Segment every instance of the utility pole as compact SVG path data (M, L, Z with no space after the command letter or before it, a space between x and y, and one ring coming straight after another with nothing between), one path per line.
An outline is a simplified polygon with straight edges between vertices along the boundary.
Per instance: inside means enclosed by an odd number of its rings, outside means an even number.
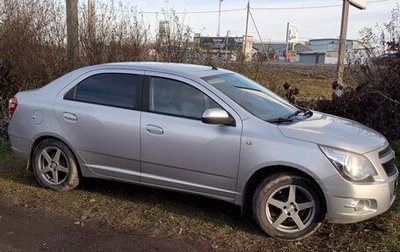
M247 44L248 30L248 25L250 10L250 0L248 0L247 9L246 24L245 31L245 35L243 43L243 49L244 57L246 57L246 48Z
M339 43L339 51L337 69L337 77L336 82L333 83L332 87L334 96L341 96L343 86L344 60L346 49L346 41L348 21L349 7L351 5L359 9L363 10L367 8L366 0L343 0L343 2L341 24Z
M228 53L227 55L228 50L229 38L230 31L228 30L226 35L225 42L225 59L227 62L228 58Z
M344 59L346 48L346 37L347 35L348 17L350 3L346 0L343 0L343 1L341 25L339 43L339 51L337 69L337 81L336 85L333 86L333 91L334 95L339 96L341 95L343 86L344 61Z
M67 23L67 49L68 61L70 69L74 69L78 67L79 63L79 55L78 32L78 0L66 0Z
M95 18L94 7L94 0L88 0L88 33L90 40L93 40L95 36L95 23L94 16Z
M219 0L219 8L218 23L218 28L217 37L221 36L220 35L220 26L221 12L221 5L223 1L224 0Z
M288 53L289 49L289 32L290 24L291 23L287 22L287 26L286 37L286 61L289 62L289 57Z

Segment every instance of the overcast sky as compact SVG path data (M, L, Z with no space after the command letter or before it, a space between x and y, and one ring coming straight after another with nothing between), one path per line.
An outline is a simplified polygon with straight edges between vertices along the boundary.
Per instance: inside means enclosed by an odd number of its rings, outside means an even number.
M320 38L338 38L340 29L341 9L342 0L282 0L278 1L268 0L250 0L251 11L263 41L281 41L285 40L287 22L293 23L299 25L299 35L300 39ZM138 11L153 12L159 12L163 9L173 9L178 12L188 12L185 14L179 14L179 16L186 24L192 28L194 32L200 33L204 36L216 36L218 28L218 12L219 0L122 0L123 3L134 7L136 6ZM390 21L391 11L398 4L400 4L400 0L367 0L368 6L366 10L359 10L353 7L350 8L348 32L348 39L355 39L359 38L359 31L364 27L370 27ZM226 35L228 30L232 36L242 36L245 32L246 8L247 0L223 0L222 4L221 23L221 35ZM159 21L164 19L163 15L150 13L143 14L145 23L151 26L155 31ZM249 33L258 41L258 36L250 17L249 26ZM338 5L333 7L302 9L285 9L283 8L305 7L331 6ZM209 13L193 14L189 13L195 11L216 11ZM273 10L261 10L256 8L282 8ZM109 3L109 1L103 0L94 0L98 2ZM233 9L243 9L236 11L226 11Z

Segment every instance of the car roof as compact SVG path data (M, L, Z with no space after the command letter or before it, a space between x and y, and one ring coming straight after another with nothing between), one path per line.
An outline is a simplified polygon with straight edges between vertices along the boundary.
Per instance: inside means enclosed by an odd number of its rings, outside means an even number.
M77 69L62 76L58 78L42 88L51 93L52 92L57 93L69 83L83 74L93 71L100 70L125 69L160 72L185 77L192 79L215 75L226 73L231 73L233 72L228 70L222 69L218 69L214 67L210 66L206 66L189 64L175 63L153 62L123 62L119 63L110 63L95 65L88 66Z
M110 63L92 66L92 67L96 68L115 67L121 67L131 69L141 70L148 71L167 72L168 73L186 76L190 75L194 76L201 77L219 74L231 72L230 70L221 69L211 66L197 65L191 64L177 63L155 62L121 62L119 63Z

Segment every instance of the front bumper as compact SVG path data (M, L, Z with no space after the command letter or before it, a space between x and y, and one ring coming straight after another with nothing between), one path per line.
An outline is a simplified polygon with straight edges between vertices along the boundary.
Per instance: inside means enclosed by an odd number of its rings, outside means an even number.
M327 207L327 218L328 222L337 223L353 223L369 219L382 213L388 210L395 200L398 174L398 171L395 175L382 182L376 182L365 184L357 184L346 181L339 175L328 178L324 180L320 181L324 191Z

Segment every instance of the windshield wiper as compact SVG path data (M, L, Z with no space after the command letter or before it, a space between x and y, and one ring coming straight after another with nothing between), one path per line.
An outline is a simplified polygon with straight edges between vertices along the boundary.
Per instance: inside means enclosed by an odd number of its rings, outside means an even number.
M296 116L305 111L298 109L300 110L296 110L295 112L288 116L288 118L291 118Z
M293 122L293 119L292 118L303 112L303 111L299 109L300 110L297 110L293 113L288 116L284 117L280 117L275 119L267 120L267 122L274 123L288 123Z
M295 106L299 109L291 115L291 117L299 115L301 113L303 113L303 117L304 116L308 118L312 116L313 114L313 112L311 110L297 106Z
M304 111L304 116L306 116L310 117L314 114L313 113L311 110L307 109Z
M267 122L272 123L288 123L293 122L293 119L289 117L279 117L279 118L268 120L267 121Z
M312 116L313 114L313 112L311 110L302 108L302 112L301 110L300 113L297 114L297 115L301 113L303 113L303 116L308 118Z
M274 123L288 123L293 122L293 117L297 116L302 113L304 114L302 115L306 117L310 117L314 114L313 113L312 111L307 109L301 109L303 108L296 110L295 112L286 117L280 117L275 119L267 120L267 122Z

